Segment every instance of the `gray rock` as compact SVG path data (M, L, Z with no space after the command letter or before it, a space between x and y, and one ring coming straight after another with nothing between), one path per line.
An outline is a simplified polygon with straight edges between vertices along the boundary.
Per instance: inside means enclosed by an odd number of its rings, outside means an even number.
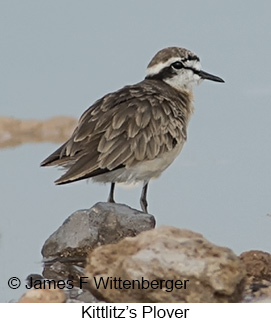
M153 216L136 210L124 205L109 203L100 203L95 204L91 209L77 211L70 216L57 231L54 232L46 241L42 249L42 256L48 259L68 257L82 259L89 251L91 251L98 246L117 242L125 237L131 237L135 236L141 232L154 228L155 224L155 220Z
M100 301L91 294L90 291L86 290L83 290L77 287L73 287L75 288L69 290L65 290L67 297L67 303L101 303L101 301Z
M87 258L88 263L85 269L85 276L87 276L91 292L99 299L109 302L196 302L236 302L241 300L245 277L245 269L239 259L230 249L216 246L205 239L202 235L187 230L170 227L160 227L149 232L144 232L133 238L126 238L115 244L102 246L95 249ZM113 288L109 285L105 288L101 285L97 288L95 282L102 278L106 281L112 277ZM147 281L145 287L149 284L148 288L143 289L142 279ZM137 279L142 287L138 288ZM126 281L126 287L124 287L123 281ZM120 278L123 283L118 283ZM116 285L113 284L116 277Z
M83 273L83 268L81 267L84 263L83 261L78 264L78 262L74 262L69 259L71 258L56 258L51 261L47 262L44 262L43 276L47 279L55 280L55 281L71 279L73 283L74 286L79 286L80 284L80 277L84 276Z

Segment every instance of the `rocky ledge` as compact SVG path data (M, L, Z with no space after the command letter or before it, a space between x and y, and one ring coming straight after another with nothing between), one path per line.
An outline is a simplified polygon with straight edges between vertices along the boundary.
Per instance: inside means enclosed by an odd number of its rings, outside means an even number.
M28 276L29 285L34 287L21 297L20 302L203 302L271 302L271 255L260 251L251 251L244 253L239 257L228 248L217 246L205 239L201 234L186 230L168 226L155 228L155 220L153 216L130 208L124 205L108 203L98 203L90 209L78 211L71 215L47 240L42 249L42 254L44 258L44 267L43 276L33 275Z

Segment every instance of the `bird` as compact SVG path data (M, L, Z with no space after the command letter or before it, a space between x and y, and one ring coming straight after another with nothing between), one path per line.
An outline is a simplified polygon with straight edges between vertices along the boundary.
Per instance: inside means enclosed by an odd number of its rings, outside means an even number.
M99 99L82 114L74 131L69 139L41 163L41 166L62 166L67 171L54 183L60 185L91 178L94 182L111 183L108 202L115 203L114 197L115 183L133 184L138 182L143 184L140 200L140 204L143 212L148 214L147 192L149 181L158 177L175 159L180 153L187 138L187 127L194 110L193 99L193 87L205 80L224 82L222 78L208 73L202 70L199 57L189 50L179 47L167 47L157 52L148 65L145 78L140 82L133 85L128 85Z

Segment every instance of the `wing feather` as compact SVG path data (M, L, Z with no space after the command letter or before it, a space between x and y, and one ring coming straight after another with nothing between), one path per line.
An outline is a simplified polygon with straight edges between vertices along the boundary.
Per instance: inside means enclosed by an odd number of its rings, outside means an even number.
M61 184L90 177L122 167L129 168L144 160L152 160L164 152L172 150L177 142L183 142L186 138L186 127L189 116L185 109L185 105L189 100L188 96L181 95L168 86L166 93L162 93L161 88L155 81L146 80L133 86L128 86L116 92L109 94L97 101L87 110L83 113L75 130L70 139L43 162L41 166L54 165L65 165L69 170L55 182Z

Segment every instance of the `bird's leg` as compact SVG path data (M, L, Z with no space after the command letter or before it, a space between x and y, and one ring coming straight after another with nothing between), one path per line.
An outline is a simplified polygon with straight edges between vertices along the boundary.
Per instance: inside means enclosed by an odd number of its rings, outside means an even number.
M148 205L147 200L147 193L148 183L149 183L148 181L144 181L144 182L141 195L140 202L141 207L143 212L148 213L147 208Z
M109 203L115 203L114 199L114 195L115 183L113 182L112 181L109 195L108 200Z

